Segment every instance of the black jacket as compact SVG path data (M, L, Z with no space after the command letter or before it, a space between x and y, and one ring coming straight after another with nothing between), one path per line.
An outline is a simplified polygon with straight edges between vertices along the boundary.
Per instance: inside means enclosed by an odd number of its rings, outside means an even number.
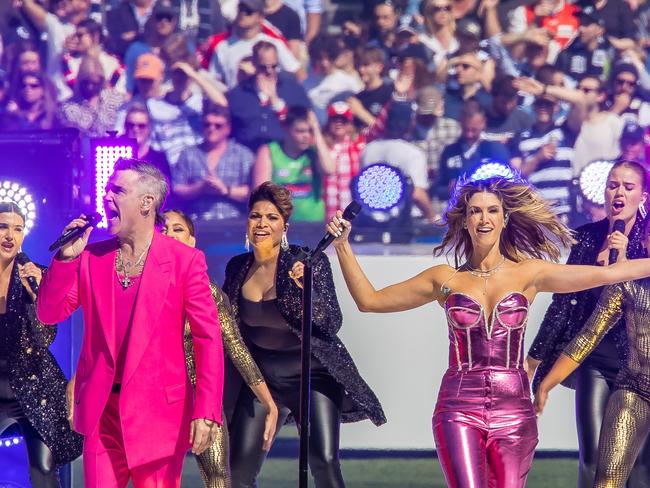
M387 421L378 399L360 375L350 355L336 334L342 325L342 315L337 298L329 260L322 253L313 264L313 315L312 354L318 359L337 382L342 385L345 391L342 416L342 422L354 422L368 418L376 425L381 425ZM302 292L288 275L300 250L298 246L291 246L288 252L280 252L276 274L276 285L278 308L294 334L300 337L302 316ZM240 318L238 306L243 284L254 260L252 252L233 257L227 265L223 290L229 297L235 319L239 325ZM228 385L225 392L226 397L238 396L239 390Z
M11 368L10 385L27 419L38 432L52 452L55 464L59 466L70 462L81 455L83 438L80 434L71 431L67 418L66 401L66 392L67 380L49 349L56 336L56 326L45 326L37 320L34 305L19 278L18 267L14 265L8 291L7 316L9 327L6 331L8 360Z
M540 382L548 373L563 350L578 333L589 318L596 306L599 294L590 289L579 292L560 294L554 294L551 303L528 354L533 358L542 361L536 373L533 384L533 392L537 389ZM572 248L566 264L581 264L594 265L600 250L606 239L609 227L608 218L597 222L584 225L577 229L575 237L577 242ZM639 213L628 237L629 241L626 254L628 259L646 257L646 252L642 244L643 232L643 220ZM619 357L619 366L624 364L627 347L627 340L623 320L608 333L613 335ZM573 388L573 379L570 375L563 385Z

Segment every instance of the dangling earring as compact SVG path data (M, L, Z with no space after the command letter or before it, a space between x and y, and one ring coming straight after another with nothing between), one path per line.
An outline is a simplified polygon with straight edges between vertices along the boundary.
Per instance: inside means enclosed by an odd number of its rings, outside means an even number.
M245 249L247 252L250 251L250 243L248 235L246 233L245 242L245 246L244 244Z
M509 215L507 214L506 213L504 220L504 228L507 224L509 219Z
M287 251L289 249L289 245L286 232L284 232L282 236L280 246L283 251Z
M643 219L645 219L648 213L645 202L638 206L640 207L638 209L640 214Z

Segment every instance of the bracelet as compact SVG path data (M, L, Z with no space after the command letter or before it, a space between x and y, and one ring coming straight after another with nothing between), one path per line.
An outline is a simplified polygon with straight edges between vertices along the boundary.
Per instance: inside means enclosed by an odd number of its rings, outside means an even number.
M202 419L206 426L211 429L214 427L215 423L215 421L208 419L202 418L204 419Z

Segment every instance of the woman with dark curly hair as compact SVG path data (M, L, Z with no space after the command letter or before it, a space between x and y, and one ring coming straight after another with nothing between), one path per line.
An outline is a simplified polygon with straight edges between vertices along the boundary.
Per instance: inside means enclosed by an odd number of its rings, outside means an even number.
M51 488L60 487L57 468L70 462L81 455L82 437L70 429L66 415L66 378L48 348L54 340L57 328L42 325L36 317L34 304L36 297L26 278L33 278L39 284L45 269L32 263L18 264L16 257L20 251L25 235L25 218L17 204L0 202L0 433L12 424L17 424L26 444L32 485L41 488Z
M246 235L246 248L253 251L232 258L228 264L223 289L230 299L234 316L249 349L269 387L279 410L278 425L282 425L291 413L298 420L300 413L301 336L302 306L300 248L289 245L286 232L293 207L290 190L266 181L252 191L249 201L249 212ZM322 253L313 262L313 309L312 364L310 423L310 466L316 487L336 488L344 486L339 460L339 445L340 423L369 419L378 426L386 421L378 400L359 374L353 361L337 334L342 324L342 317L336 294L329 260ZM227 380L225 387L225 406L234 401L234 413L230 422L231 466L234 487L252 487L267 454L261 449L266 410L248 389L242 389Z
M530 304L539 292L570 292L644 276L650 271L650 260L618 263L608 268L592 266L568 266L548 262L543 258L559 259L560 251L555 241L565 245L572 243L570 231L563 225L541 197L525 182L497 177L459 183L446 214L447 231L436 253L453 251L455 264L434 266L405 281L377 291L368 280L355 258L348 240L351 227L339 211L326 228L336 237L334 244L348 288L360 310L368 312L392 312L408 310L436 300L443 307L447 316L450 344L448 369L443 378L433 417L433 430L438 455L449 487L485 487L489 484L504 488L524 487L538 439L535 413L530 397L528 378L524 366L524 334Z

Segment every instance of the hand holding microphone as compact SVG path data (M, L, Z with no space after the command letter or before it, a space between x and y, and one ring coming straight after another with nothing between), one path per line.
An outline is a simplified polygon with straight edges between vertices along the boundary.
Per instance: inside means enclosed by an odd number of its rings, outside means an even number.
M352 201L343 212L337 210L336 214L327 225L326 229L328 233L321 241L316 248L314 254L323 249L333 242L335 247L347 241L352 227L350 221L354 219L361 210L361 206L357 201Z
M609 251L608 264L611 265L615 263L626 259L626 251L628 243L628 238L625 234L625 223L621 218L614 221L612 233L608 237L608 245Z
M88 242L89 236L97 222L102 217L97 213L93 213L88 216L82 215L78 218L70 222L64 229L62 234L49 248L50 252L60 247L58 254L58 258L65 261L73 260L81 254Z
M35 299L39 289L40 282L42 278L42 270L36 266L24 252L20 252L16 257L16 261L18 265L19 272L19 276L23 285L30 295Z

